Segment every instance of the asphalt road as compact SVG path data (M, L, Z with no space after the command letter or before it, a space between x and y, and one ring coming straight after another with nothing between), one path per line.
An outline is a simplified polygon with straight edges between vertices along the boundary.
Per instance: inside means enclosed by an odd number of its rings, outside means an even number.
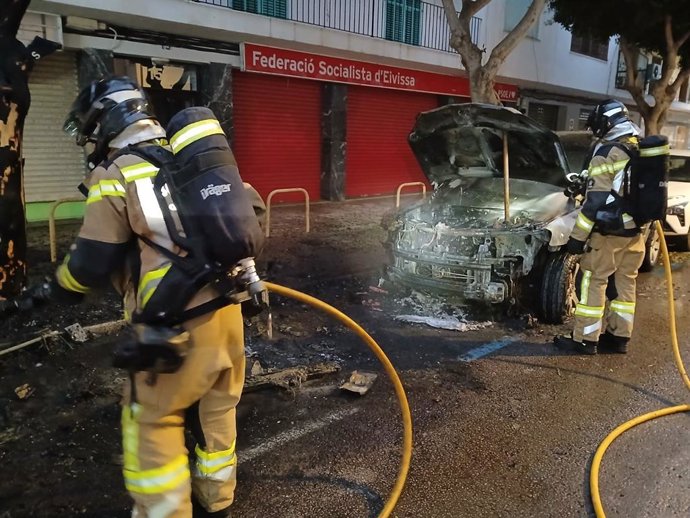
M371 332L398 368L409 397L415 428L412 468L405 491L394 514L398 517L591 517L587 474L597 444L617 425L637 415L690 400L673 364L666 320L665 286L661 269L641 277L636 330L629 355L585 357L564 354L551 346L551 337L566 328L528 327L515 321L472 332L459 333L394 321L389 309L397 303L371 291L383 260L381 217L391 199L314 205L314 232L302 235L302 212L291 207L276 212L267 262L271 280L312 293L344 309ZM131 515L120 472L119 395L122 374L109 366L113 338L77 346L60 343L23 350L0 361L0 518L71 516L122 518ZM243 518L374 518L393 487L400 457L401 424L392 386L381 376L366 397L345 395L337 387L344 374L304 384L293 397L281 389L245 394L238 410L239 483L233 516ZM642 425L616 441L604 459L600 488L608 517L690 517L689 415L681 414ZM277 339L268 345L257 342L258 327L247 329L247 344L269 368L337 359L349 368L381 370L359 340L307 308L275 299L274 310ZM31 315L7 328L7 335L21 334L40 325L58 329L77 320L87 324L119 314L116 304L98 299L92 307L54 315ZM690 254L676 254L674 268L681 343L689 363ZM36 392L23 401L14 389L28 382Z
M588 470L597 444L617 425L642 413L689 401L673 362L668 336L663 278L660 270L641 276L636 330L629 354L582 357L556 351L549 342L556 329L542 328L518 332L502 327L470 333L457 333L386 321L380 314L374 335L399 368L411 403L415 429L415 443L412 467L406 488L394 515L400 517L541 517L594 515L589 501ZM307 386L293 399L248 394L240 420L240 480L235 508L238 517L376 517L396 478L401 438L399 415L391 385L381 378L368 395L360 398L340 394L335 384L322 382ZM637 428L616 441L604 459L601 476L601 491L608 516L641 517L690 516L689 415L680 413ZM690 322L687 317L690 300L690 267L682 256L674 268L681 343L687 351Z

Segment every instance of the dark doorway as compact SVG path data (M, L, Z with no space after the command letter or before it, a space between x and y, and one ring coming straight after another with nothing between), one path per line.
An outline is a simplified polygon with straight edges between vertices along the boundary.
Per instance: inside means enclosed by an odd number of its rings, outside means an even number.
M559 106L555 105L538 103L530 103L529 106L527 115L531 118L539 122L548 128L555 131L558 129Z
M165 127L173 116L184 108L200 105L200 101L196 92L190 91L155 89L146 89L146 93L152 106L154 112L161 124Z

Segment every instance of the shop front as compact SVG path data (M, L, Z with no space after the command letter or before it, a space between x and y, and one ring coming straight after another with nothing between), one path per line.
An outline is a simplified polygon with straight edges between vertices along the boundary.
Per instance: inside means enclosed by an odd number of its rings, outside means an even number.
M234 149L243 178L255 185L264 197L275 188L304 187L315 198L340 199L350 197L391 194L403 182L427 182L408 145L407 138L418 113L440 107L449 96L461 102L469 102L469 83L464 77L353 60L245 43L242 48L243 71L233 74L234 122ZM501 100L514 103L517 99L517 88L511 85L497 85ZM340 185L339 196L324 195L324 182L332 181L335 174Z

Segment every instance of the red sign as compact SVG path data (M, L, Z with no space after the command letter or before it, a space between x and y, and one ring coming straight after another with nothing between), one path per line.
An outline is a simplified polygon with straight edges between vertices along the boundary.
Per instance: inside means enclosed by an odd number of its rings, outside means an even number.
M243 46L244 70L254 72L333 82L438 94L462 97L470 97L469 81L463 77L402 68L329 56L318 55L297 51L246 43ZM496 84L496 90L501 100L511 102L517 102L517 89L516 85Z

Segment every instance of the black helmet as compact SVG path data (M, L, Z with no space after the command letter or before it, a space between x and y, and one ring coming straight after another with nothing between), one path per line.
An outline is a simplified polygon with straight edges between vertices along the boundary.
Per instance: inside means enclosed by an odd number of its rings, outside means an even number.
M88 142L96 143L96 150L89 160L95 163L99 162L106 156L109 143L128 126L140 120L156 118L151 112L144 93L136 83L127 77L110 77L93 82L82 90L74 102L63 127L64 131L75 137L78 145L83 146Z
M609 99L597 105L589 115L586 126L591 129L595 136L602 138L615 126L623 122L629 122L630 120L628 111L625 105L619 101L613 99Z

